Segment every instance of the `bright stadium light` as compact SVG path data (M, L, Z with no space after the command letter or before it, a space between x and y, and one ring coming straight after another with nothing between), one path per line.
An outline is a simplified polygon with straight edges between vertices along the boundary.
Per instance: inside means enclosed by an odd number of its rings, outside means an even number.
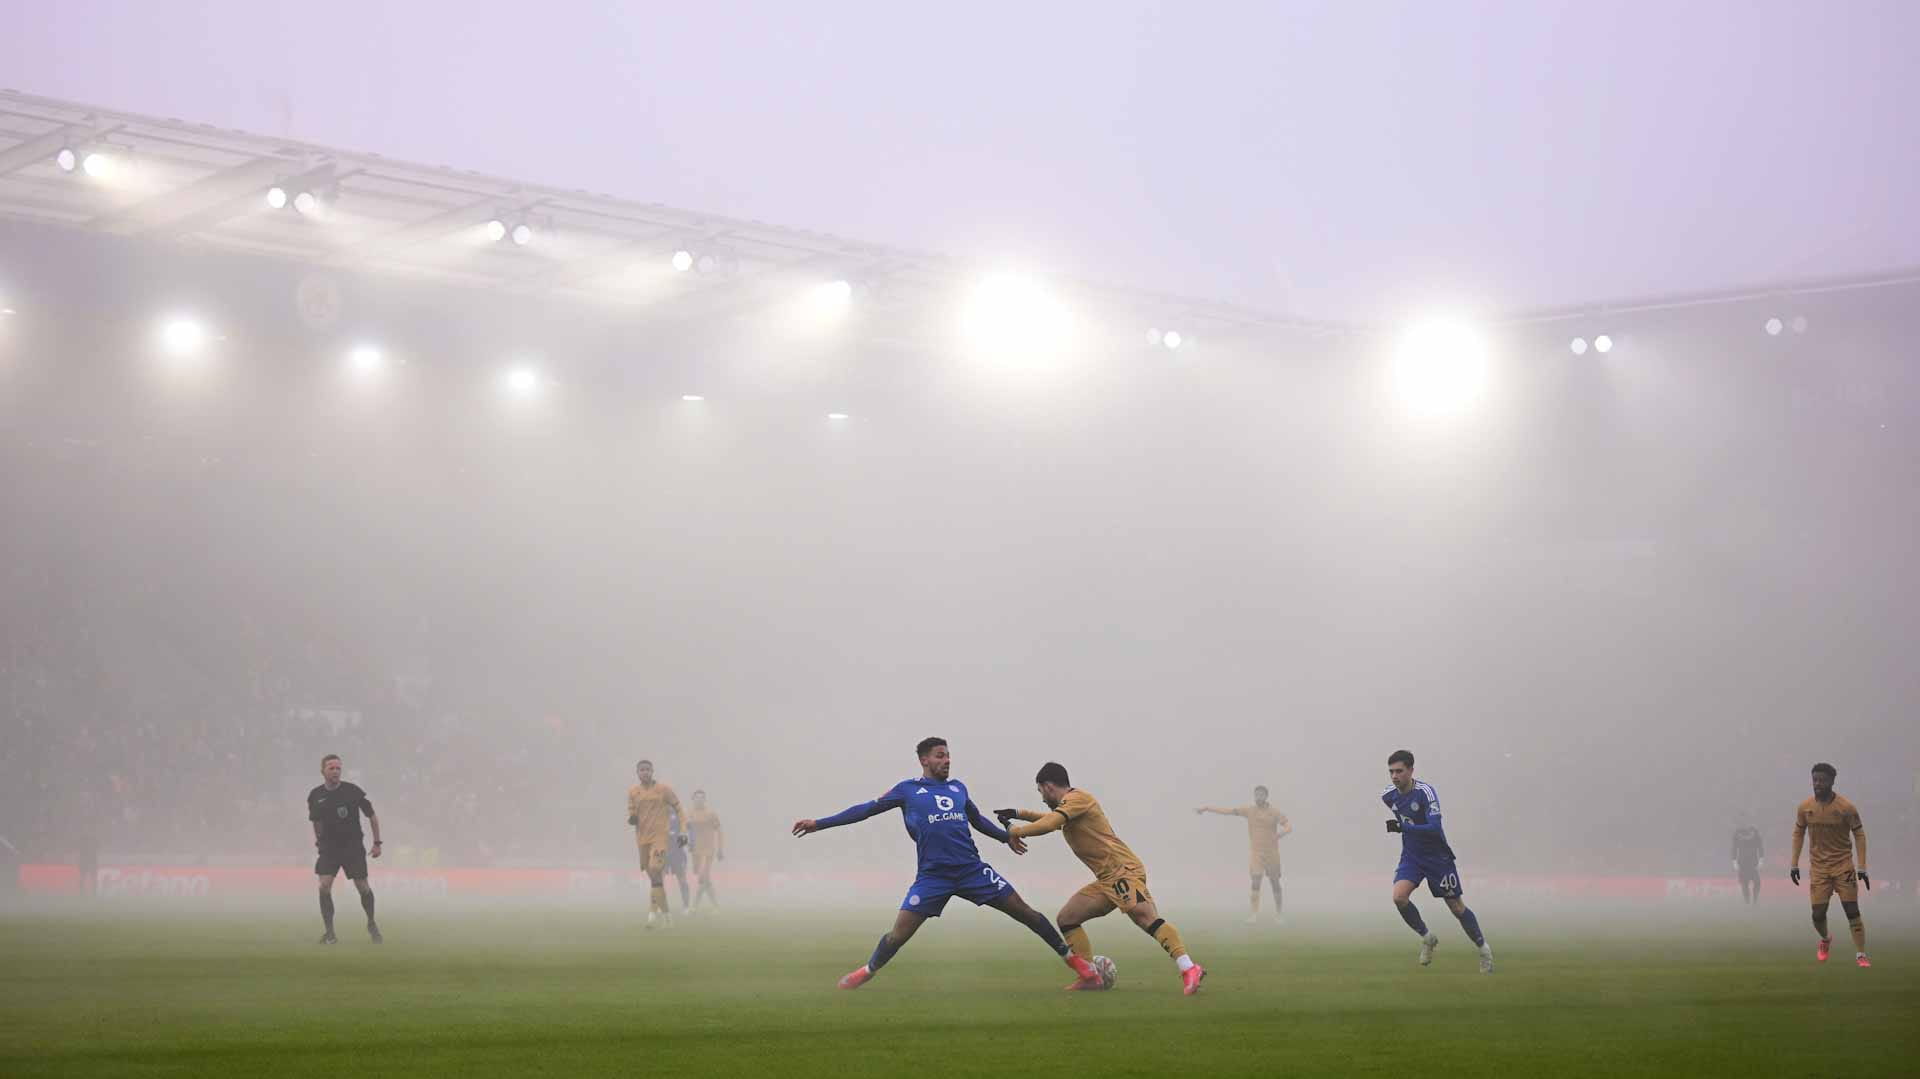
M1074 324L1071 312L1038 281L1014 274L996 274L981 280L969 297L963 312L962 328L971 346L990 358L1046 355L1064 348L1071 342Z
M1806 332L1809 325L1809 321L1805 315L1799 315L1792 318L1788 327L1796 334L1802 334Z
M1784 323L1779 317L1769 317L1764 324L1763 328L1769 336L1779 336L1782 332L1784 328Z
M485 226L485 233L488 239L493 242L498 242L505 238L508 232L506 224L502 220L495 219L487 222Z
M204 349L209 339L208 331L202 323L189 317L174 317L165 321L160 328L159 336L162 349L169 357L184 358L196 355Z
M276 185L269 188L266 194L266 202L269 207L276 210L285 208L289 201L289 195L285 188Z
M681 401L690 403L703 402L706 398L702 395L694 394L682 394Z
M79 166L79 158L75 150L70 147L62 147L55 156L56 165L64 172L71 173Z
M844 412L829 412L827 418L831 421L843 421L849 419L849 414Z
M676 272L686 272L694 266L694 257L690 251L682 249L674 252L672 256L671 263Z
M115 163L114 159L110 156L100 152L90 152L85 154L81 162L81 170L90 177L98 179L107 177L114 171Z
M1435 321L1414 326L1402 337L1393 365L1395 383L1404 404L1417 415L1439 417L1460 413L1484 394L1488 364L1486 343L1478 332L1464 323L1455 321Z
M514 226L510 234L512 241L516 246L527 246L533 238L533 231L529 225L522 223Z
M541 383L540 375L532 366L520 365L509 370L504 377L504 385L508 392L516 397L523 398L529 397L539 390Z
M1575 337L1570 341L1569 348L1573 355L1578 356L1584 355L1588 350L1589 345L1586 339L1582 337Z
M300 191L293 197L292 206L297 212L305 216L310 216L316 213L319 207L319 201L316 195L309 191Z
M369 345L361 345L350 350L347 355L346 362L349 371L357 377L368 378L380 372L385 367L385 357L379 348Z
M1602 334L1595 337L1593 344L1596 351L1602 354L1606 354L1610 352L1613 346L1613 339L1608 335Z
M699 256L695 261L694 265L697 271L702 274L710 274L716 272L720 267L720 261L718 257L710 252Z
M1181 346L1183 342L1183 337L1179 332L1170 330L1165 332L1162 338L1162 342L1167 349L1172 350L1178 350Z

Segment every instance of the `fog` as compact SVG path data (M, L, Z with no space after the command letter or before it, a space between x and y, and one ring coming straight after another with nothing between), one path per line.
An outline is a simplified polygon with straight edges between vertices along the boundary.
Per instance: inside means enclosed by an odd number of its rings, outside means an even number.
M9 225L3 233L13 288L0 385L0 658L6 663L0 829L24 862L299 867L312 855L303 797L330 751L371 795L390 845L374 876L424 867L632 868L624 795L642 756L682 795L705 789L727 832L722 899L836 900L850 889L894 894L911 881L912 847L893 817L795 841L790 822L842 810L918 772L913 743L939 734L981 807L1036 806L1034 771L1054 759L1100 799L1165 896L1197 906L1245 902L1245 826L1192 809L1246 803L1262 783L1295 827L1281 851L1300 902L1383 894L1398 850L1378 801L1388 752L1407 747L1438 792L1467 877L1728 876L1728 835L1751 818L1779 868L1812 762L1831 760L1872 833L1876 878L1910 880L1916 849L1916 446L1915 287L1795 296L1806 333L1765 336L1766 300L1623 316L1614 353L1573 357L1562 324L1495 328L1488 396L1469 416L1409 417L1387 379L1390 334L1265 334L1189 350L1107 352L1045 377L981 373L960 356L866 342L787 351L751 318L649 338L630 318L572 304L348 277L348 302L408 359L374 398L349 386L285 313L297 266ZM219 299L226 340L211 370L186 381L158 370L133 347L160 301L186 293ZM1021 859L983 840L986 857L1046 907L1085 875L1055 836ZM556 372L551 394L514 408L493 393L496 357L535 341Z

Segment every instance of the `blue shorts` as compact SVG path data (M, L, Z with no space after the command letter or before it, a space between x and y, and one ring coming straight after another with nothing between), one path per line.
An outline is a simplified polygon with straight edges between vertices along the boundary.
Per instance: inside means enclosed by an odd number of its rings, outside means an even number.
M1432 896L1440 898L1458 898L1464 894L1456 864L1452 858L1435 855L1422 856L1412 852L1404 852L1394 876L1395 882L1408 881L1417 884L1424 878Z
M949 899L957 896L978 905L990 904L1014 892L1013 886L983 861L969 867L923 869L899 909L931 917L940 917Z

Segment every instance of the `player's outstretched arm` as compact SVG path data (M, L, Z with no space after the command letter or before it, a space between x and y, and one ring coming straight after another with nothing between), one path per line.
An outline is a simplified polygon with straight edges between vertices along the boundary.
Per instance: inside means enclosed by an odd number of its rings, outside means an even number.
M975 830L999 842L1006 844L1017 854L1023 854L1026 849L1025 844L1012 836L1007 831L986 818L981 812L974 801L969 798L965 805L965 812L970 825Z
M818 831L860 822L887 811L899 808L904 804L900 796L891 790L879 798L856 805L831 816L817 819L805 819L795 822L791 832L796 838Z
M1016 819L1029 822L1041 819L1046 814L1030 810L1011 808L1003 808L994 810L994 817L1004 826L1010 821Z
M1040 816L1032 822L1014 826L1008 830L1013 838L1025 839L1057 831L1068 822L1067 815L1058 811L1051 811Z

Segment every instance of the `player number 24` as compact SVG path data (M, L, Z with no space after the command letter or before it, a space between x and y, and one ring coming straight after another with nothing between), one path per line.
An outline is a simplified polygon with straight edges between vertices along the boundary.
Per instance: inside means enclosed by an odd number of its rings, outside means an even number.
M983 875L986 876L997 889L1005 887L1005 881L997 875L991 867L983 867Z

